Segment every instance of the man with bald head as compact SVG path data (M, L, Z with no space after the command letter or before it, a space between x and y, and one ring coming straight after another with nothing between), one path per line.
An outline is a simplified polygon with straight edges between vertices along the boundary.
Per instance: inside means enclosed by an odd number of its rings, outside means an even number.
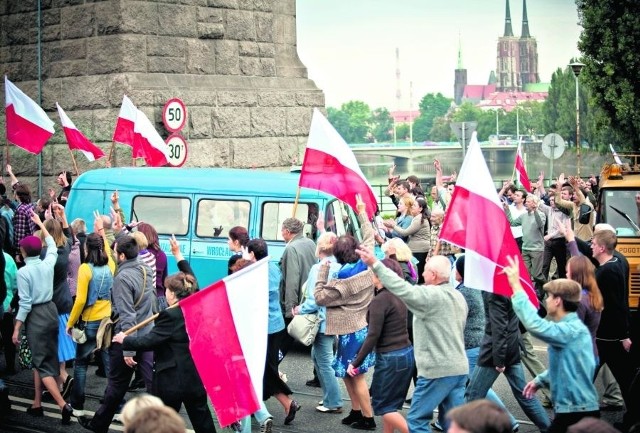
M406 282L376 259L372 251L364 249L358 250L361 258L373 271L386 289L401 299L413 313L413 328L416 364L418 375L410 409L407 417L409 429L412 433L429 432L434 409L441 403L445 412L464 403L464 391L469 368L464 345L464 328L468 311L467 303L461 293L453 288L449 282L451 267L449 259L442 256L434 256L427 261L423 274L425 285L414 286Z

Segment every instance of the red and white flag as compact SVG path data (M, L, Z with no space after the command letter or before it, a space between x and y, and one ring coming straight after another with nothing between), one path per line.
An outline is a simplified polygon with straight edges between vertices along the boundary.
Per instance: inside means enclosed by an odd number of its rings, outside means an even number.
M89 161L94 161L105 156L103 151L93 143L85 136L80 132L57 102L56 105L66 139L68 143L69 149L75 149L81 151Z
M518 181L523 187L527 192L531 192L532 190L528 174L527 173L522 153L522 145L521 140L518 144L515 161L515 170Z
M124 94L113 137L113 141L128 145L132 148L133 157L136 158L144 156L135 147L134 134L134 130L137 113L137 109L130 99Z
M357 212L355 194L361 194L368 215L371 219L377 210L377 201L374 193L361 170L353 153L345 141L318 109L314 109L309 136L300 175L299 186L322 191L332 195L348 204Z
M39 105L25 94L17 87L5 77L5 103L6 125L6 136L8 141L29 152L35 154L39 154L49 139L54 133L54 123Z
M621 165L623 164L621 159L617 153L614 149L613 145L610 142L610 149L613 155L614 159L614 160L617 164Z
M511 296L512 292L506 276L501 270L508 265L507 256L519 256L520 280L532 303L538 307L538 300L529 275L515 240L511 232L509 223L499 199L491 176L476 136L474 132L459 174L454 192L446 213L440 235L441 239L465 249L465 286L492 292L504 296Z
M226 427L236 421L257 411L262 397L262 388L267 346L268 329L269 277L269 257L235 273L180 301L190 342L190 351L196 367L222 427Z
M162 166L167 164L167 155L168 149L166 144L146 115L133 104L125 94L114 132L113 141L128 145L132 148L132 154L133 158L144 158L147 165L154 167Z

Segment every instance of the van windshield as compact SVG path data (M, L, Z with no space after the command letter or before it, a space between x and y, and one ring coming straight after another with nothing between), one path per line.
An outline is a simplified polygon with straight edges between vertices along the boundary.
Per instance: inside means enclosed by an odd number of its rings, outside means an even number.
M144 196L140 195L133 198L131 221L141 221L152 225L159 234L182 236L187 234L191 204L190 199L183 197L170 197Z
M639 230L640 222L640 216L636 202L636 195L640 193L640 189L607 189L602 191L602 197L600 213L601 221L611 225L616 229L616 233L618 237L636 237L640 236Z

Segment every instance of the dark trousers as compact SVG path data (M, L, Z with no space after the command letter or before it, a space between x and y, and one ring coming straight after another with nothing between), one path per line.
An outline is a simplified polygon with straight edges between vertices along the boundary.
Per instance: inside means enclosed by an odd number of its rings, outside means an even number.
M587 417L600 418L600 413L598 409L597 411L583 412L561 413L556 413L548 430L547 429L547 433L564 433L567 431L568 427L574 424Z
M16 347L12 342L12 338L14 326L14 314L9 313L5 313L2 317L0 324L0 333L2 336L6 366L5 372L9 374L15 373Z
M617 341L607 341L596 339L597 348L599 353L600 365L607 364L619 385L626 408L626 412L623 419L626 424L632 413L637 411L637 406L633 405L634 400L637 405L637 396L633 397L630 392L636 374L636 370L633 365L630 353L626 352L623 347L621 342Z
M418 252L414 252L412 253L415 259L418 260L417 266L418 280L418 284L423 284L424 280L423 275L427 257L429 253L423 252L425 253Z
M543 261L542 272L545 280L549 281L549 275L552 258L555 258L557 265L558 278L566 278L566 271L567 253L566 242L564 238L560 238L558 239L551 239L545 242Z
M103 402L97 410L91 422L91 426L96 433L107 433L114 416L128 389L134 370L124 362L123 352L121 344L113 343L109 349L109 356L110 364L108 380ZM142 372L148 391L151 392L152 386L152 376L153 352L139 352L135 358Z
M208 406L206 394L194 395L181 395L174 393L164 393L160 391L159 395L164 404L172 408L178 413L183 403L193 427L193 430L197 433L215 433L216 430L212 416Z
M282 362L282 361L295 342L295 339L288 334L287 329L289 324L292 320L292 318L284 318L285 324L285 328L284 333L279 340L279 354L281 354L281 358L279 358L278 363Z

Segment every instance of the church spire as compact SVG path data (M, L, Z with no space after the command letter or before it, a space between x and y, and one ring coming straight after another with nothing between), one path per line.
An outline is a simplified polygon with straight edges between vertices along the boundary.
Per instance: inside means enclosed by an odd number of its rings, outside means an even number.
M458 56L457 69L460 70L464 69L462 61L462 57L461 40L461 36L459 32L459 43Z
M512 28L510 13L510 11L509 0L506 0L506 9L505 26L505 30L504 37L512 37L514 36Z
M527 13L526 0L523 0L523 14L522 27L521 38L529 38L531 37L529 29Z

